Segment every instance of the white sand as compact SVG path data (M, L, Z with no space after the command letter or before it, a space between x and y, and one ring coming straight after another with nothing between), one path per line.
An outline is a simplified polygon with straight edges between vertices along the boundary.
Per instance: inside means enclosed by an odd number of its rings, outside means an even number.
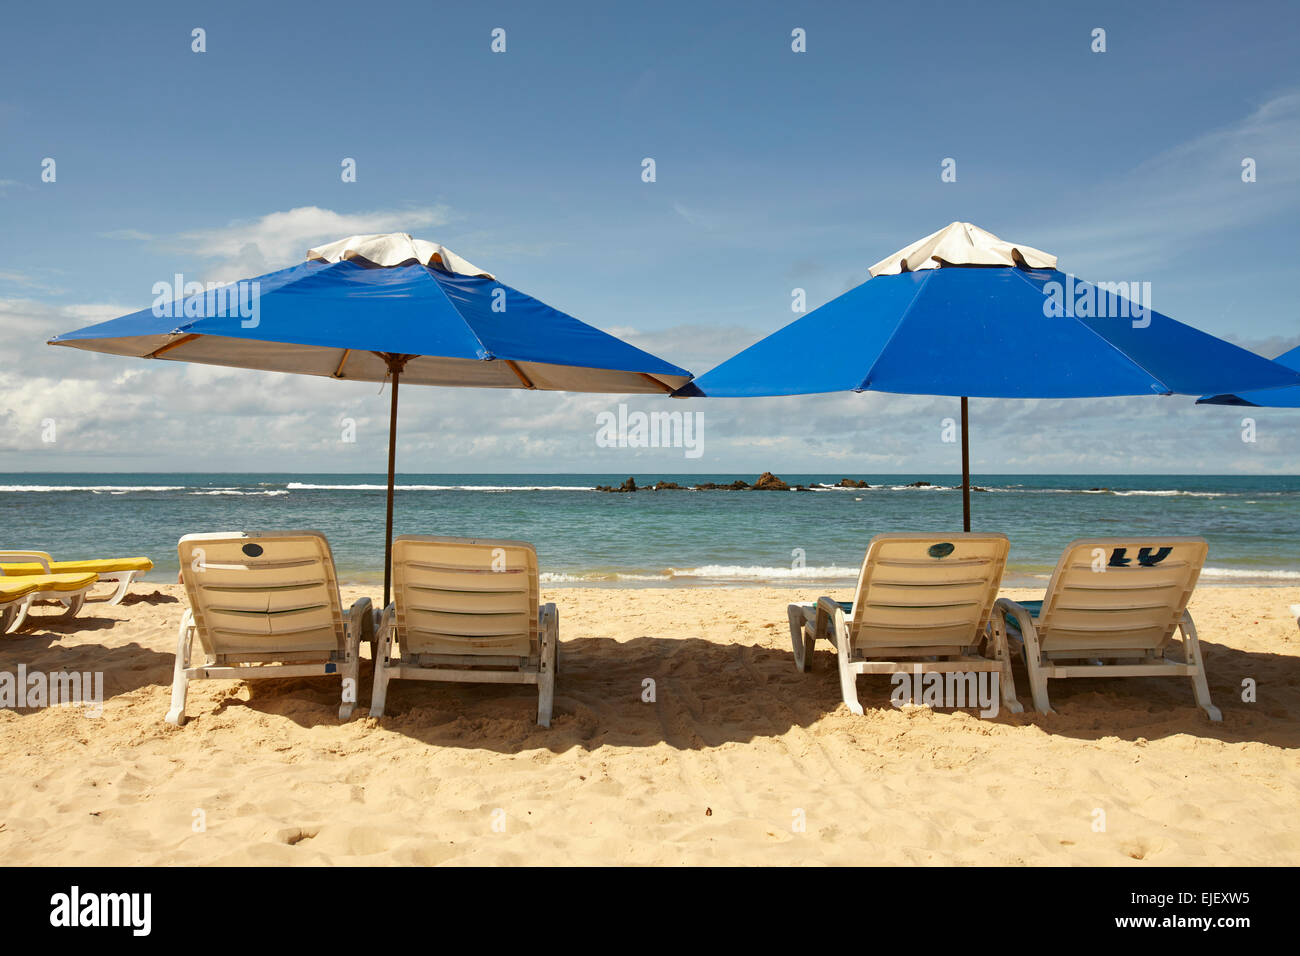
M99 720L71 708L0 712L0 849L7 864L774 863L1300 864L1300 634L1287 606L1300 601L1300 589L1199 589L1193 603L1222 724L1210 724L1183 679L1053 681L1054 716L998 716L889 707L889 678L859 680L866 716L854 717L840 704L832 651L819 649L813 673L801 676L793 667L784 607L790 600L815 600L816 591L772 589L554 590L544 597L559 604L562 644L555 721L549 732L536 726L533 688L394 682L385 719L337 723L338 681L326 679L196 683L191 688L185 728L164 725L182 595L179 587L144 585L120 608L91 602L73 627L52 622L53 609L38 609L39 623L0 640L0 669L104 671L106 700ZM1258 703L1240 699L1244 678L1258 681ZM645 677L658 685L655 704L640 700ZM1029 709L1028 683L1017 664L1020 697ZM1105 832L1094 831L1095 810L1105 812ZM366 663L360 715L370 693Z

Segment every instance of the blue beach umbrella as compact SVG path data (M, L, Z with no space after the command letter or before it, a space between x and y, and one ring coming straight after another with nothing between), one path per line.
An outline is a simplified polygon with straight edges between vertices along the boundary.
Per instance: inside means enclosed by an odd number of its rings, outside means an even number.
M389 600L398 392L399 382L433 385L617 393L669 394L689 381L692 374L501 283L442 246L401 234L350 237L310 251L302 264L212 290L164 289L152 308L54 337L49 344L120 355L324 376L342 380L391 381L384 601Z
M1258 391L1245 391L1238 394L1228 393L1202 396L1196 404L1205 404L1260 407L1295 408L1300 407L1300 386ZM1277 357L1273 362L1300 372L1300 346Z
M1300 384L1300 374L1155 312L1138 283L1091 284L1056 269L1057 258L1027 246L1008 243L968 223L954 223L874 265L866 282L754 344L676 392L678 397L766 396L866 390L961 397L964 528L970 528L969 492L968 397L1047 398L1188 394L1195 395Z

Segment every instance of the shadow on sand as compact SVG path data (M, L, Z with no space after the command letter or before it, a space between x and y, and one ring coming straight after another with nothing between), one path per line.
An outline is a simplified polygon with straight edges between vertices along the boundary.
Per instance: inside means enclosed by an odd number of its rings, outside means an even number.
M858 678L859 699L868 713L859 719L842 710L834 651L818 650L811 673L796 672L790 651L741 644L723 645L698 639L668 639L645 636L622 642L606 637L584 637L562 643L553 726L548 730L535 725L536 691L532 686L399 681L390 684L386 715L374 725L425 744L512 753L541 748L556 752L609 745L696 749L783 735L794 727L807 728L831 714L867 725L874 711L890 711L892 683L886 676ZM1175 678L1077 679L1050 683L1054 715L1033 712L1023 665L1016 663L1017 690L1026 712L1017 716L1004 711L988 721L1009 728L1032 725L1049 734L1092 740L1110 737L1133 741L1183 734L1230 743L1257 742L1285 748L1300 748L1300 657L1242 651L1204 642L1214 702L1224 711L1223 723L1212 723L1194 701L1189 680ZM310 726L336 724L337 694L329 682L300 679L249 683L249 700L229 699L220 708L245 707ZM372 667L363 660L357 719L367 719ZM1242 679L1257 681L1259 703L1242 702Z

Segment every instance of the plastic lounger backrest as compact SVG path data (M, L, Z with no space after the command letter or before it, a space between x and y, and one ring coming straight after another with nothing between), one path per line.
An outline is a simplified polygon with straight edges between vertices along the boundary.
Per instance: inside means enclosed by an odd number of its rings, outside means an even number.
M871 646L952 652L976 644L982 635L998 591L1010 546L1005 534L947 534L879 534L871 540L859 578L850 631L855 649L869 653Z
M301 660L318 660L345 649L345 629L334 565L328 543L318 531L240 532L188 535L180 539L178 550L185 585L202 647L209 654L225 658L255 660L263 654L286 660L286 655L301 654Z
M1037 629L1043 653L1060 655L1072 651L1088 651L1090 656L1104 657L1104 652L1157 651L1171 638L1184 612L1209 551L1206 541L1196 537L1078 539L1067 546L1055 570L1039 616Z
M398 536L393 544L393 575L397 633L402 654L447 654L534 657L539 653L538 618L539 584L536 552L530 544L520 541L419 536Z

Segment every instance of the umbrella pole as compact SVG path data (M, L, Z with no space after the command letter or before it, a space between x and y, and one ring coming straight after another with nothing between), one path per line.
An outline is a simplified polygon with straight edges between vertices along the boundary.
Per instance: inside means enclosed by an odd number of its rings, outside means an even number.
M966 533L971 531L970 508L970 481L968 427L968 400L967 396L961 396L961 436L963 517L963 529Z
M386 525L384 567L384 590L383 607L387 608L390 601L391 577L392 537L395 483L395 458L399 383L401 367L395 363L390 363L390 372L392 379L388 458Z

